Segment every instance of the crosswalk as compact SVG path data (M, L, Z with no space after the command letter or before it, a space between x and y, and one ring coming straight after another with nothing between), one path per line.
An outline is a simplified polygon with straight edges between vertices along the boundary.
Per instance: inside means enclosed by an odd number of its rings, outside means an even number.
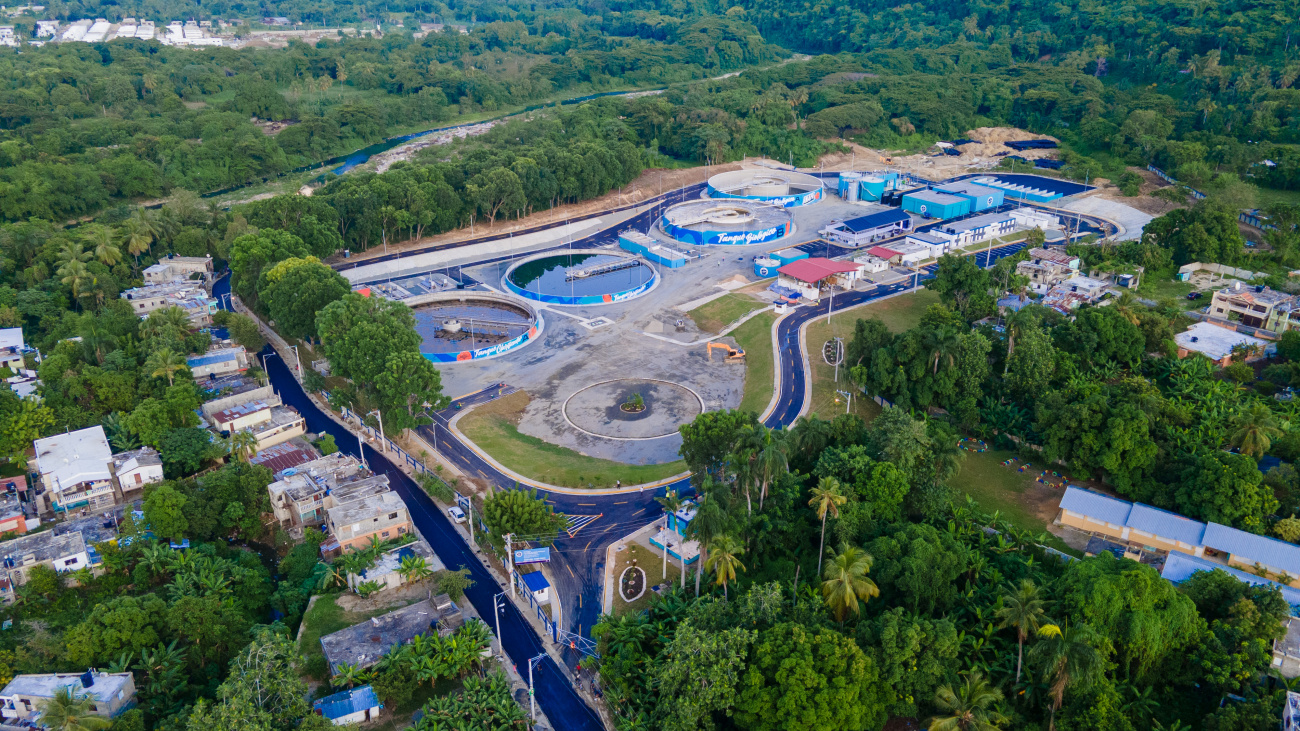
M570 538L574 537L579 531L602 516L603 515L564 515L567 521L566 532Z

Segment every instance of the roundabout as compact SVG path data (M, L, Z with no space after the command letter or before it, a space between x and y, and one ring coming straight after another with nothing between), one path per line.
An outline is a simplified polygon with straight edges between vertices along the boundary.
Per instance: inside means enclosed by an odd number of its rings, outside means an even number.
M662 380L627 378L606 381L586 386L568 397L562 407L563 416L569 426L588 435L605 439L628 441L654 440L679 435L678 427L691 421L704 411L704 400L693 390L680 384Z

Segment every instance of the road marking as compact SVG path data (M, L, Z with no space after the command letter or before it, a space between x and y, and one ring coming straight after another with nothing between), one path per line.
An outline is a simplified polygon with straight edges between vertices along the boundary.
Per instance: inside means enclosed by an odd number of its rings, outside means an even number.
M583 605L582 600L582 595L580 594L578 595L579 605L580 609L581 609Z
M624 501L620 502L615 502L614 505L621 505L628 504L628 501Z
M591 507L593 507L597 505L595 504L578 504L578 506Z
M584 547L583 551L586 552L589 548L591 544L594 540L593 538L593 541L589 541Z
M567 564L566 563L566 567L571 575L571 577L575 579L576 581L576 576L573 571L571 567Z
M632 514L633 516L634 517L641 514L642 513L646 512L646 509L643 508L643 509Z
M604 514L596 515L566 515L567 524L566 531L570 538L574 537L580 530L596 520Z

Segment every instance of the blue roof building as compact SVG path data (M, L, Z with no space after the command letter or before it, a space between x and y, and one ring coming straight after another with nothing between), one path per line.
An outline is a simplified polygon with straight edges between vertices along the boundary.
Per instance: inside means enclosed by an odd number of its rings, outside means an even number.
M1161 577L1174 583L1180 583L1200 571L1223 571L1233 576L1244 583L1254 586L1265 586L1278 589L1291 608L1294 616L1300 606L1300 591L1289 586L1205 559L1174 552L1167 557Z
M903 209L890 208L829 225L820 231L821 235L834 241L852 246L859 246L912 230L912 218Z
M972 211L970 198L952 195L932 190L922 190L909 193L902 196L901 203L902 209L911 212L933 219L949 219L968 214Z
M545 603L549 602L549 592L550 584L541 570L519 575L523 583L532 593L535 600L539 603Z
M313 711L332 721L334 725L345 725L359 723L376 719L382 706L376 694L370 684L354 688L316 700L313 704Z
M969 199L971 203L971 211L976 212L996 208L1004 203L1005 192L1001 189L979 185L968 181L961 181L934 187L936 191Z

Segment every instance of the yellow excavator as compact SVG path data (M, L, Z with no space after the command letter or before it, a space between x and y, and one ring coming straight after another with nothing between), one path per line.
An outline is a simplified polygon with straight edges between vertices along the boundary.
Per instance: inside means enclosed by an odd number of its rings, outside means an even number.
M724 343L716 342L709 342L707 346L708 359L711 363L714 349L720 349L724 351L724 362L737 363L743 363L745 358L745 353L743 349L737 348Z

